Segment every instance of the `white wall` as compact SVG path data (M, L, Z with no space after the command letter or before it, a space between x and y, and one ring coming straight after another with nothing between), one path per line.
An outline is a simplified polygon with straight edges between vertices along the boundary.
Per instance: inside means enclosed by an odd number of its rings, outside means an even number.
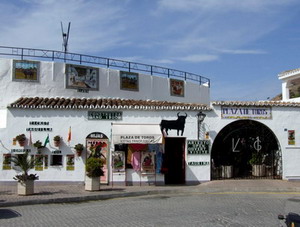
M60 135L63 139L63 144L60 148L64 157L68 154L74 154L75 152L73 148L75 144L80 143L85 144L85 139L87 135L93 132L100 132L105 134L111 142L111 125L112 121L97 121L87 120L87 110L53 110L9 109L8 114L8 123L9 127L0 131L0 138L2 146L0 142L0 163L2 163L4 153L10 153L11 149L19 148L19 145L13 146L13 138L17 135L23 133L29 138L29 132L26 132L26 128L33 127L29 125L29 121L42 121L49 122L48 127L52 128L53 132L49 132L50 138L50 145L47 145L47 149L44 149L44 154L51 155L51 151L56 149L53 144L53 136ZM60 181L84 181L84 174L85 152L83 155L75 160L75 171L66 171L66 166L59 168L49 166L47 170L40 171L36 171L40 177L40 181L47 181L51 180ZM177 111L123 111L123 120L117 123L138 123L143 124L148 123L159 124L162 119L173 120L177 119ZM209 166L190 166L186 165L186 181L191 182L208 181L210 175ZM196 111L190 111L186 120L184 136L188 139L197 139L197 126ZM143 176L142 178L137 174L129 170L127 178L137 182L141 181L145 182L154 180L149 176ZM15 170L2 170L0 173L0 180L11 180L15 174ZM48 132L32 132L32 139L34 143L37 140L44 142ZM198 155L197 157L192 157L186 156L186 161L209 161L209 156ZM70 125L72 129L72 139L69 146L67 140L68 132ZM177 131L172 129L169 133L169 137L176 137ZM161 182L163 179L163 174L158 174L156 180ZM30 146L25 146L25 148L31 148L34 155L35 149ZM121 180L117 175L114 181Z
M139 91L129 91L120 89L120 84L119 71L117 70L103 68L99 68L100 80L99 91L89 91L89 93L81 93L74 89L66 89L65 72L65 63L41 62L40 65L40 78L39 82L30 82L12 81L13 61L12 59L0 59L0 109L4 109L9 104L15 101L20 97L24 96L45 97L77 97L79 98L84 97L89 98L94 97L112 97L130 99L156 100L180 102L193 103L209 104L209 88L206 86L196 84L189 82L185 82L185 97L170 96L170 90L169 79L167 78L154 76L143 74L139 74Z
M260 119L254 119L252 120L257 121L267 126L271 130L273 131L279 143L281 149L282 155L283 177L285 179L300 179L300 169L299 165L300 159L300 125L295 122L300 122L299 108L287 107L272 107L272 119L258 120ZM216 138L217 134L227 125L237 120L238 119L221 119L221 106L213 106L215 111L208 112L204 122L207 131L209 131L210 137L212 141ZM296 140L296 146L288 145L288 134L287 130L295 130Z
M95 121L87 120L87 110L37 110L9 109L8 114L8 125L10 126L5 129L0 129L0 163L2 163L3 153L10 153L10 150L19 146L12 146L13 139L17 134L25 133L28 139L30 134L24 130L29 127L29 121L48 121L53 131L49 133L51 143L46 153L50 155L50 151L53 150L53 143L52 138L56 135L63 136L64 144L61 148L63 155L74 153L73 146L78 143L85 143L85 139L87 135L93 132L100 132L106 134L111 142L111 121ZM265 125L273 131L277 138L282 152L283 179L300 179L300 169L299 165L300 159L300 126L294 122L300 122L299 108L285 107L272 107L272 119L259 120L255 120ZM148 123L159 124L162 119L173 120L177 118L177 111L140 111L131 110L129 111L123 111L123 120L116 123L134 123L143 124ZM84 164L85 152L81 157L76 159L75 167L75 171L66 171L65 166L61 169L49 166L48 170L37 172L40 176L40 180L81 181L84 179ZM206 161L210 163L210 155L186 155L186 183L210 181L210 165L200 166L189 166L187 163L191 161L204 162ZM233 119L221 119L221 110L220 106L214 106L214 111L205 112L207 115L202 125L202 129L209 132L211 142L213 142L219 132L227 125L237 120ZM188 116L186 120L184 136L189 140L193 140L197 139L197 126L196 111L187 111ZM12 170L0 171L0 180L11 180L15 173L13 169ZM32 132L33 143L37 140L44 142L48 132ZM287 130L295 130L296 134L296 143L294 146L288 145L288 139ZM139 175L128 171L127 179L132 179L137 182L141 181ZM72 128L72 138L70 147L66 141L70 125ZM176 130L172 130L168 132L170 137L176 137ZM142 177L142 183L152 179L147 177ZM118 181L121 177L116 177L114 180ZM158 179L163 179L163 176L158 176Z

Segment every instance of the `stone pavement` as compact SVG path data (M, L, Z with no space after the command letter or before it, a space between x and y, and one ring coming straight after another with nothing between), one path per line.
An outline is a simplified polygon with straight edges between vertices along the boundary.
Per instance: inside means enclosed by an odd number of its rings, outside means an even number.
M137 196L161 194L182 193L223 193L252 192L265 192L288 193L300 193L300 181L272 180L219 180L217 181L212 181L191 186L185 185L180 186L176 185L172 186L168 185L164 186L143 186L121 186L101 185L100 191L92 191L94 192L85 191L83 182L45 182L35 181L35 194L28 196L17 196L17 182L0 182L0 207L4 207L24 205L58 203L82 202L86 201L111 199L116 198Z

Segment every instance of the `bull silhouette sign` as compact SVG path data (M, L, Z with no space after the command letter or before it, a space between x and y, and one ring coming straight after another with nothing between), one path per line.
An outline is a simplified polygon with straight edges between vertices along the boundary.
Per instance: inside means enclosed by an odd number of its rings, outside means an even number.
M185 123L187 116L186 112L185 115L180 115L180 112L178 112L177 115L177 120L162 120L160 124L161 132L163 133L164 129L166 133L168 136L168 130L172 130L173 129L177 130L177 136L179 136L179 131L181 131L181 136L183 135L184 131Z

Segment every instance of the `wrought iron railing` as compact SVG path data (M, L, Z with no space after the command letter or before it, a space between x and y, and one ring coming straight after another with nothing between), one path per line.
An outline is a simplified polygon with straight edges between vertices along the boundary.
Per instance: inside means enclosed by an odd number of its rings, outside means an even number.
M195 74L174 69L140 63L126 61L109 58L100 57L67 52L67 53L60 51L38 49L28 48L12 47L0 46L0 55L7 56L17 56L21 58L21 60L32 59L47 59L53 61L60 61L72 63L72 62L87 65L99 65L104 66L108 68L114 68L124 70L131 72L144 72L149 73L152 75L157 75L171 77L176 77L210 87L210 79L199 75Z

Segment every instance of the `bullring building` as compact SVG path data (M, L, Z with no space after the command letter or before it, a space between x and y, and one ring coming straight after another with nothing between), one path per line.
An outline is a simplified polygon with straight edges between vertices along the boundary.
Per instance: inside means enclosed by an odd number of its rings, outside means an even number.
M39 160L31 171L38 174L40 181L84 181L86 157L96 148L100 150L104 160L104 175L99 179L102 184L144 185L191 184L222 179L272 179L295 180L300 179L300 127L296 124L300 119L299 111L300 107L300 69L290 70L279 74L279 78L282 82L282 95L278 100L249 102L231 101L210 101L210 79L198 75L182 71L155 66L99 57L36 49L0 47L0 73L1 87L0 94L0 181L13 181L15 170L10 158L28 152ZM82 144L84 148L82 153L76 151L77 144ZM21 144L20 137L26 138Z

